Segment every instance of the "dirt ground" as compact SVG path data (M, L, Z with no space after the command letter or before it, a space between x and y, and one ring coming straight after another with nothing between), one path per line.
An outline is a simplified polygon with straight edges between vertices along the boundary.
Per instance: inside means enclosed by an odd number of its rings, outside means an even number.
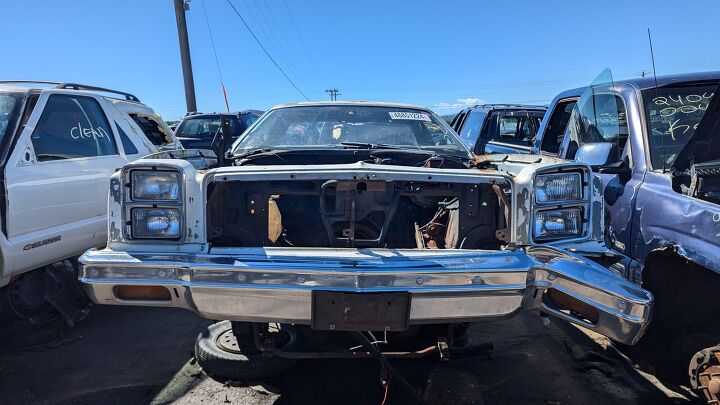
M7 404L142 404L146 403L231 404L292 404L296 403L331 404L381 404L384 392L380 384L378 363L371 360L305 360L285 375L262 381L218 382L206 376L193 360L194 340L201 329L210 322L184 310L99 306L93 308L89 317L78 326L66 332L60 341L33 350L13 351L6 348L0 351L0 403ZM418 360L391 360L429 404L634 404L692 403L693 399L680 387L668 387L632 367L600 336L557 322L545 327L535 314L525 314L510 320L478 323L471 328L473 342L491 341L495 347L490 356L472 357L441 362L434 357ZM391 380L387 400L389 404L412 403L412 398Z

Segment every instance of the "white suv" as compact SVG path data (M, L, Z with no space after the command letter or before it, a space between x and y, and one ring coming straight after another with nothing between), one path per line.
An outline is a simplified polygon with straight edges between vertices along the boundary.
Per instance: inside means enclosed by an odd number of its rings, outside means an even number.
M73 258L90 248L105 245L107 238L107 195L110 175L126 164L141 157L164 150L182 148L170 129L151 108L141 103L134 95L107 89L69 83L0 81L0 180L2 184L0 202L0 314L10 314L10 318L35 321L53 311L50 304L72 322L78 308L64 290L72 292L77 288L63 285L76 278L63 276L72 272L71 260L58 267L57 262Z

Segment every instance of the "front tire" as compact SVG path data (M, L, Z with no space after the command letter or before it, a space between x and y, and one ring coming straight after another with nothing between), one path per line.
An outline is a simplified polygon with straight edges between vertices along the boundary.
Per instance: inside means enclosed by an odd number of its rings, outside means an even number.
M273 357L266 357L254 346L252 333L243 333L236 336L233 332L233 324L229 321L222 321L209 326L198 335L195 346L195 356L199 364L207 374L216 379L233 380L246 380L259 379L279 374L288 370L294 366L295 360Z

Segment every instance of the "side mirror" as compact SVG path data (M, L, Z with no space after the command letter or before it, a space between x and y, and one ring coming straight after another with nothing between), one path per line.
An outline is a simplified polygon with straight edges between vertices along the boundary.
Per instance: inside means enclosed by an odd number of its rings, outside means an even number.
M616 148L615 144L608 142L597 142L593 143L588 143L580 146L575 155L575 161L587 164L593 169L597 169L610 163L611 157L615 155Z

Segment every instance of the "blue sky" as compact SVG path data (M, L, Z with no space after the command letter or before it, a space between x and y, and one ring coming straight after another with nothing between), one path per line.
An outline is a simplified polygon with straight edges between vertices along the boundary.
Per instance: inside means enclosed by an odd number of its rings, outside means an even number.
M325 89L335 87L342 91L341 99L396 101L426 105L445 115L467 103L484 102L548 103L559 91L589 83L607 66L618 80L652 70L646 28L652 31L658 74L720 69L720 57L715 40L720 34L720 2L604 1L598 4L576 1L455 1L231 0L261 41L299 87L312 100L327 100ZM167 119L177 119L185 113L185 101L172 0L74 1L36 0L0 0L2 23L0 70L1 79L36 79L80 82L133 92ZM276 103L304 100L271 63L225 0L204 0L232 110L270 107ZM192 0L187 16L198 104L200 111L221 111L225 109L202 0Z

